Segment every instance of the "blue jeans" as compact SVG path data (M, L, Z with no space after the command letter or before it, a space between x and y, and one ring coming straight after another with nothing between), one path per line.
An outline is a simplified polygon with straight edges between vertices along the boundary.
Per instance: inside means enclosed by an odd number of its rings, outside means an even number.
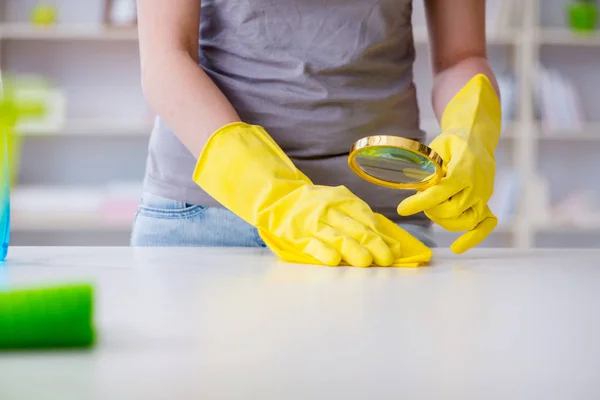
M148 193L144 193L135 218L131 239L131 245L137 247L180 247L184 246L203 247L266 247L256 228L250 225L227 209L188 204L179 201L175 201ZM410 224L399 224L402 228L430 247L436 247L428 228Z

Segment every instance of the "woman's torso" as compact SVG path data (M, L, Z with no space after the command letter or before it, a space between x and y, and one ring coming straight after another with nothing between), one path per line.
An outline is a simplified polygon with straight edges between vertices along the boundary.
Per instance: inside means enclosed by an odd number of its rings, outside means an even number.
M347 166L347 155L352 144L361 137L377 134L396 134L422 139L419 129L419 114L412 70L415 55L411 25L412 0L202 0L200 35L200 65L227 97L244 122L263 126L303 172L317 184L336 186L344 185L370 204L373 209L397 221L396 206L408 193L375 186L354 175ZM195 160L160 117L156 121L150 144L145 188L152 193L188 203L215 206L219 205L191 180ZM414 222L427 223L421 215Z

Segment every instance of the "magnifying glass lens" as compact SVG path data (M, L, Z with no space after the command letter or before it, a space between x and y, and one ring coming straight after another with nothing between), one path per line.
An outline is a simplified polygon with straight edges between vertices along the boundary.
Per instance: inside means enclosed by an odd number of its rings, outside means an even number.
M423 155L410 150L396 147L379 146L375 147L367 147L358 151L355 158L356 165L365 173L373 177L383 181L399 184L413 184L426 182L432 179L436 176L437 170L435 163Z

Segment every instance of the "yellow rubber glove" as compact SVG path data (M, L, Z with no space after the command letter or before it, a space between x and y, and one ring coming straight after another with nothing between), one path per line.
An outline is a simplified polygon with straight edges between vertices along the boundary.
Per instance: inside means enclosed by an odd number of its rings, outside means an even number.
M431 250L409 234L384 217L373 213L369 206L343 186L331 187L314 185L291 161L262 127L240 123L233 123L221 128L211 136L198 160L193 177L194 181L216 200L257 229L268 247L284 261L297 263L320 264L335 266L343 264L365 267L375 264L381 266L417 266L428 262L431 257Z
M499 98L486 75L479 74L471 79L453 98L444 111L441 122L442 134L432 141L430 147L438 153L445 162L446 172L445 177L436 185L405 199L398 207L398 214L406 216L424 211L431 220L450 231L456 232L467 231L452 244L451 249L456 253L461 253L477 245L491 233L497 225L497 218L491 211L487 204L493 193L496 163L494 153L499 140L501 128L501 111Z

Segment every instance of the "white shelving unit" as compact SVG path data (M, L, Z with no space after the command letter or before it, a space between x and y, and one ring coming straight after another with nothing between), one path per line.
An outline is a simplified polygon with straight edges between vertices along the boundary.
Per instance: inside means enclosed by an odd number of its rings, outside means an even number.
M71 119L61 128L46 128L42 127L33 129L28 129L20 130L18 133L23 136L90 136L121 137L128 136L139 137L149 137L152 128L151 124L113 123L104 119L85 119L81 120Z
M487 42L492 45L513 45L517 39L518 32L508 30L501 32L495 32L487 36ZM428 33L426 27L420 26L415 26L413 29L413 36L415 44L424 44L428 43Z
M93 187L108 188L113 182L124 180L137 184L141 182L148 140L151 129L151 115L141 93L136 28L113 28L102 25L103 0L97 0L81 3L70 0L56 0L52 2L58 9L58 24L40 28L27 22L31 8L38 0L0 0L0 67L10 73L43 76L59 87L67 97L67 113L65 123L51 127L28 127L17 131L22 138L21 175L15 194L42 185L47 188L33 195L40 198L40 208L14 205L11 226L14 244L70 244L125 245L135 210L114 212L101 208L115 205L103 197L90 201L99 203L97 211L81 211L84 207L71 207L73 201L79 201L73 194L63 196L63 188ZM64 207L55 207L44 212L43 201L44 193L56 203L64 196ZM26 204L38 203L29 196ZM108 190L98 190L102 197Z
M600 33L580 34L576 34L564 28L542 28L537 30L536 37L538 44L547 45L585 46L596 47L600 46Z
M524 133L524 146L530 153L523 152L521 163L526 165L527 179L534 179L532 172L548 177L554 197L562 197L575 187L579 190L589 189L600 195L600 183L597 179L597 174L600 168L600 123L591 120L600 116L600 99L593 94L585 93L583 102L593 107L586 107L588 121L581 129L545 132L540 124L536 123L530 109L527 119L535 123L532 129ZM529 10L525 15L524 24L528 46L524 51L529 62L525 63L524 82L532 82L537 71L535 67L538 62L563 71L570 78L577 79L581 72L591 71L594 77L594 81L584 82L577 80L578 90L587 92L588 86L595 87L600 80L600 71L597 67L597 63L587 57L592 54L600 55L600 30L588 34L574 33L564 27L565 1L552 1L553 10L548 9L549 1L529 0ZM526 239L523 244L529 247L546 247L550 244L554 246L579 247L600 247L600 227L593 224L577 225L550 220L542 223L537 223L531 219L535 206L531 201L535 196L535 187L526 187L523 194L524 204L522 216L525 223L523 235ZM577 178L581 170L589 170L586 176L593 178L589 183ZM575 179L565 179L565 175L559 173L561 169ZM523 97L520 101L525 101L531 97Z
M82 24L62 24L46 27L37 27L27 23L2 23L0 26L0 38L7 40L41 40L45 41L58 40L71 40L80 41L87 40L110 41L133 41L137 40L137 30L130 28L109 28L102 25Z
M123 140L136 141L135 148L144 153L151 128L147 118L129 118L123 110L142 108L143 100L139 94L127 97L132 91L123 91L132 80L137 80L137 58L130 54L136 50L137 33L135 29L110 29L93 22L99 20L98 15L87 14L80 6L81 19L73 12L57 26L46 28L35 28L19 20L19 15L25 15L25 7L13 2L12 11L0 24L0 59L3 64L22 66L26 70L37 70L29 65L39 62L43 70L64 83L76 78L80 85L71 88L77 101L72 105L76 111L61 129L43 130L30 130L22 132L27 141L49 140L53 142L78 138L90 141L91 151L106 141L114 141L115 154L119 152ZM531 85L536 73L535 66L542 58L542 49L563 52L579 49L584 52L600 52L600 33L578 35L557 24L546 24L541 15L551 8L563 13L565 0L512 0L514 25L488 35L489 52L510 68L516 81L515 118L505 125L500 145L504 167L518 171L523 182L529 182L536 175L547 150L557 151L567 146L580 146L589 154L600 151L600 122L589 122L578 132L564 131L544 132L536 118L533 89ZM572 238L598 235L597 243L600 247L600 227L575 227L549 223L539 224L533 220L535 189L523 184L518 212L510 221L504 221L484 244L494 246L513 246L519 248L537 247L539 235L549 236L552 245L560 246L560 237L566 235ZM66 211L44 215L19 212L13 215L13 230L24 239L29 233L53 235L75 231L89 234L118 232L127 233L131 227L130 219L110 219L94 213L73 213ZM111 115L94 111L101 110L102 103L95 100L95 92L86 89L82 83L92 79L102 80L106 77L94 75L106 72L115 80L114 89L127 98L112 107ZM439 125L427 108L430 84L429 67L422 61L415 70L416 80L423 111L423 129L430 134L439 133ZM418 56L426 57L428 44L426 28L416 25L414 33ZM450 234L437 227L435 232L442 245L448 244L458 234ZM577 155L570 152L567 159L557 160L567 168L578 168L571 165ZM591 101L600 116L600 97ZM104 86L97 84L93 89L102 90L111 85L109 78ZM61 7L69 7L70 0L57 0ZM585 66L600 74L597 64ZM21 64L11 62L14 57L24 58ZM575 59L566 58L565 63L578 63ZM48 60L48 54L56 54L57 59ZM600 182L593 187L600 192ZM552 185L561 185L560 181L553 181ZM88 56L94 59L88 62L84 59ZM600 161L595 164L600 172ZM79 51L86 53L78 58ZM120 78L124 73L129 79ZM78 66L71 66L75 60Z
M73 231L82 232L126 232L131 229L131 221L123 218L107 218L102 215L90 213L65 212L45 214L17 212L12 214L11 229L15 232L29 232L33 231L37 232L54 233L69 232Z
M540 132L536 139L542 141L559 141L582 142L591 142L600 141L600 124L587 124L582 130L563 130L548 132L542 132L542 129L538 126L536 131Z

